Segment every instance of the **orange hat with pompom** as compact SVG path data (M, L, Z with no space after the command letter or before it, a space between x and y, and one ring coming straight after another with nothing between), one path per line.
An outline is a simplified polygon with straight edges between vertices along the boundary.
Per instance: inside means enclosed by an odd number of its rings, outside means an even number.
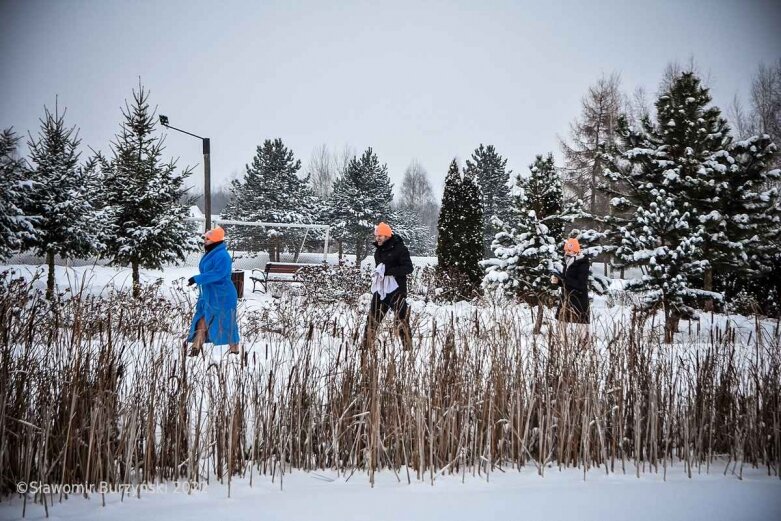
M216 227L204 233L203 237L210 240L214 242L219 242L224 240L225 234L224 230L221 226L216 226Z
M579 254L581 250L579 242L576 238L571 238L566 240L564 246L564 250L565 254L575 254L575 255Z
M392 230L390 226L384 222L380 222L375 228L375 235L385 236L389 237L392 236Z

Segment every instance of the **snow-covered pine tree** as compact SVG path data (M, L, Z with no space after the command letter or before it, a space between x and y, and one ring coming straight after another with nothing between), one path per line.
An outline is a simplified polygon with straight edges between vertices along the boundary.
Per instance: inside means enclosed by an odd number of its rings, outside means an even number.
M471 175L465 172L461 173L455 158L451 163L446 177L442 202L438 222L438 237L436 253L438 261L437 270L440 275L454 279L464 279L469 287L459 288L459 293L450 296L469 296L478 289L483 274L479 263L483 257L483 218L482 199L479 186Z
M711 262L704 272L704 290L712 291L712 269L739 268L743 264L741 246L738 236L729 236L726 232L726 220L730 214L717 211L722 196L726 195L725 190L729 185L729 177L740 174L736 172L728 173L733 162L728 152L732 141L727 123L716 106L710 106L711 98L708 90L692 72L684 72L673 79L668 92L662 94L656 104L658 127L657 132L660 142L664 144L663 151L666 161L662 184L668 191L696 211L704 229L702 248L704 257Z
M777 192L767 188L779 175L771 169L775 148L767 136L758 136L734 144L729 129L719 109L711 104L710 94L694 73L686 72L672 78L668 92L662 94L656 104L658 125L652 129L652 139L661 145L655 159L662 161L653 185L662 187L680 203L676 206L683 212L691 211L698 216L698 221L703 227L702 255L709 263L702 276L704 291L712 291L714 273L724 281L749 280L771 270L778 226Z
M550 284L550 275L556 265L560 263L565 223L570 222L580 215L579 206L564 204L560 177L556 171L552 154L545 157L537 155L534 163L529 166L530 175L524 177L520 173L516 175L512 189L510 210L504 221L496 219L496 224L500 229L492 244L493 257L482 263L486 270L483 283L486 288L500 287L508 295L521 298L532 304L539 304L541 309L543 304L550 303L559 293L558 287Z
M111 234L114 224L111 218L111 209L108 204L106 190L106 177L111 169L111 162L99 151L93 151L93 153L82 166L84 182L84 191L93 207L92 223L101 243L104 244L106 240Z
M781 199L777 188L781 175L781 170L772 167L776 163L777 147L768 135L761 135L733 143L729 150L728 167L716 169L715 183L709 186L711 192L708 197L711 210L704 220L708 225L709 242L721 246L710 250L714 276L714 287L719 291L724 291L726 299L731 300L740 292L750 295L757 301L766 314L778 313L780 305L781 283L777 275L781 266L781 257L778 246L778 239L781 228Z
M708 266L707 261L702 259L703 227L698 222L696 214L681 211L677 206L678 202L663 189L652 189L654 199L645 207L638 207L633 217L626 225L619 228L621 242L614 255L620 267L643 266L646 273L640 278L627 282L626 289L640 294L642 311L653 311L661 306L665 319L665 342L670 343L678 329L679 319L692 317L694 313L693 303L709 295L704 291L694 288L692 283Z
M496 220L496 224L501 227L492 244L493 257L481 262L485 270L483 285L487 289L500 287L505 294L523 299L533 304L554 296L556 288L551 286L549 279L558 257L558 246L547 227L533 210L519 211L524 207L528 208L528 203L524 201L518 209L518 213L510 218L512 225L504 221ZM513 194L513 199L524 197L517 194Z
M529 166L530 174L526 179L516 176L516 187L520 187L524 192L528 209L534 211L538 218L543 220L551 235L557 244L562 244L565 238L564 231L565 223L571 221L573 212L580 207L576 205L565 205L561 179L555 167L553 155L550 153L545 157L537 155L533 164ZM518 205L521 201L516 198L514 192L513 210L517 212Z
M48 265L47 298L51 298L55 289L54 256L65 258L84 257L97 252L102 248L92 218L94 210L86 196L84 176L79 164L79 154L77 150L80 142L75 127L66 128L64 116L56 107L54 114L44 107L44 117L40 120L41 128L37 139L30 138L28 142L32 172L31 178L34 182L25 210L26 214L35 216L36 235L28 245L39 255L45 257Z
M377 156L369 147L360 158L353 157L349 162L344 173L335 181L325 217L326 222L332 226L332 232L337 240L355 245L356 260L359 264L367 253L367 244L375 225L386 219L392 227L392 188L386 165L380 163Z
M160 269L167 263L184 261L187 253L198 250L199 242L186 219L189 215L189 204L180 203L186 191L184 183L191 170L178 170L174 160L163 163L163 138L155 135L155 115L148 102L149 93L141 84L132 91L133 101L122 110L124 120L112 148L113 156L103 172L104 186L99 198L104 204L106 256L115 265L130 265L132 269L133 293L137 295L140 288L139 268Z
M491 244L494 236L498 231L493 220L493 215L503 219L509 206L509 189L508 184L510 173L506 168L507 160L498 154L493 145L485 146L481 143L466 162L465 173L477 182L482 194L484 258L491 256Z
M643 267L646 271L642 278L629 282L627 289L640 293L644 312L662 308L665 315L665 339L670 342L680 319L693 315L692 305L697 299L718 298L717 294L698 289L703 272L710 265L702 257L706 229L693 202L696 197L697 178L712 179L711 154L720 153L720 149L707 151L702 141L708 138L701 122L684 119L689 107L697 102L689 97L680 98L667 92L662 94L656 104L658 124L654 125L649 118L644 118L641 129L632 130L624 117L619 119L619 142L607 157L606 177L613 183L610 192L613 196L611 203L617 211L608 218L610 235L616 247L614 263L618 268ZM673 131L677 126L687 130L682 135ZM717 133L722 124L716 122L718 126L710 129ZM713 136L713 145L724 137ZM670 89L677 89L675 81Z
M251 165L246 165L246 172L243 180L233 180L231 188L231 201L221 215L227 219L279 223L310 224L316 220L317 202L307 178L299 178L297 174L301 167L301 162L295 158L293 152L285 146L280 138L272 140L266 140L257 149ZM304 234L299 230L280 228L269 230L259 228L234 226L229 230L232 247L252 251L269 250L271 260L278 261L280 252L287 249L297 252Z
M35 220L31 217L25 215L24 209L33 187L29 179L30 175L23 159L17 155L17 146L20 139L10 128L0 132L0 262L6 259L11 255L20 251L35 238Z

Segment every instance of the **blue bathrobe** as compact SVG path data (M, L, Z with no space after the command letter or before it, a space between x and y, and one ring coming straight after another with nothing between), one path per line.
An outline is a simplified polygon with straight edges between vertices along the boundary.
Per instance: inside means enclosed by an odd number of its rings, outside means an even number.
M193 278L200 289L200 294L197 303L189 334L188 341L193 341L196 331L196 326L200 318L204 318L208 329L208 335L206 341L216 345L235 344L239 343L239 337L236 313L237 305L237 293L231 279L232 260L223 242L204 255L199 264L199 274Z

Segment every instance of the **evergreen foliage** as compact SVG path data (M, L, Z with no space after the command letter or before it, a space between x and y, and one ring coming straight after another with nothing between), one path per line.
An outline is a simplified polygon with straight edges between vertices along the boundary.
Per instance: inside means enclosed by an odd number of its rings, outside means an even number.
M344 173L338 177L334 184L325 217L326 221L332 226L332 233L337 240L353 244L359 261L366 256L368 242L377 223L388 220L393 228L392 215L392 187L386 165L380 163L378 157L370 147L359 157L354 157L350 160Z
M25 206L33 190L33 183L29 180L30 174L23 159L17 156L17 148L20 138L9 128L0 132L0 262L6 259L11 255L20 251L35 238L35 219L31 216L25 215Z
M101 166L102 189L95 196L102 204L103 231L107 257L114 265L131 265L135 295L140 285L139 268L161 269L164 264L184 261L187 253L198 250L199 242L186 220L189 214L189 204L181 202L186 192L184 183L191 170L178 171L174 160L163 162L163 139L155 135L155 115L148 102L149 92L141 85L132 91L133 101L122 110L124 120L112 148L113 155L110 161L98 161ZM88 164L91 172L97 172L95 165Z
M63 114L56 108L54 114L44 107L44 117L40 120L41 126L37 139L30 138L29 143L32 187L24 209L25 214L35 217L35 234L27 244L38 255L46 258L48 266L47 297L51 297L54 290L54 256L65 258L80 258L95 253L103 248L93 220L94 211L86 192L85 174L79 165L78 139L75 127L67 128Z
M506 168L507 160L498 154L493 145L485 146L481 144L466 162L465 173L476 182L480 189L483 214L483 255L485 259L491 255L491 244L498 229L493 219L494 215L501 220L505 218L509 205L509 189L508 184L510 172Z
M453 159L446 177L442 202L438 222L438 239L437 243L438 273L455 281L463 280L466 284L454 296L470 296L479 286L483 274L479 263L483 256L483 218L482 199L479 187L472 176L468 172L461 173L457 163Z

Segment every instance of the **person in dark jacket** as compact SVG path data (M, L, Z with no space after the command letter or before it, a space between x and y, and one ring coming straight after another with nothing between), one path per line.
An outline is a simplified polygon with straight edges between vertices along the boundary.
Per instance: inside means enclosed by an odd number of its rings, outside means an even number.
M589 324L589 298L588 294L589 262L588 258L581 254L579 242L575 238L571 238L566 241L564 246L565 256L564 268L561 277L553 274L550 281L554 284L562 283L562 299L555 316L560 322L580 324ZM585 334L587 335L587 326Z
M230 344L230 353L239 354L239 335L237 321L237 292L231 280L232 260L225 246L223 228L217 227L203 234L205 253L199 264L199 274L189 278L188 285L197 284L200 288L200 295L197 302L187 341L193 343L189 356L196 356L201 353L203 344L209 342L218 345Z
M410 312L406 301L407 291L407 276L413 272L413 267L408 249L400 237L392 233L392 228L382 221L375 229L375 249L374 258L376 267L372 277L372 299L364 337L364 347L369 349L373 346L377 328L389 310L393 310L395 317L395 326L405 350L411 349L411 333L409 321Z

